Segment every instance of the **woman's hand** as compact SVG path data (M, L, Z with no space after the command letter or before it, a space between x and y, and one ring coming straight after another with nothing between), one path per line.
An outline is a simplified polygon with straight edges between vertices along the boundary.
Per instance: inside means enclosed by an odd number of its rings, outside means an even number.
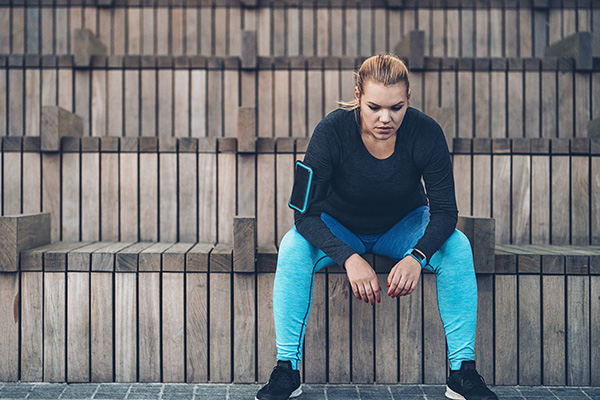
M344 264L345 269L354 294L357 299L362 300L374 306L376 300L379 303L381 299L380 295L381 289L375 272L372 268L359 254L355 253L346 260Z
M406 256L395 265L388 276L387 285L389 287L388 294L392 298L411 294L415 289L420 277L422 267L420 263L411 256Z

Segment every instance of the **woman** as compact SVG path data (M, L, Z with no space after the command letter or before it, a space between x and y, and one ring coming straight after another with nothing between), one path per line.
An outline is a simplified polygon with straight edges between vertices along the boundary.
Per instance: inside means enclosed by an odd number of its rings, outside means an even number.
M387 278L387 295L392 298L412 294L417 284L423 267L436 273L438 305L446 334L451 371L445 396L452 399L498 399L475 370L474 351L477 305L477 289L470 244L464 235L456 229L457 213L451 160L443 132L435 121L410 106L411 93L406 65L394 55L380 54L367 59L358 70L354 101L326 116L315 129L303 161L313 174L305 209L296 206L294 226L281 241L274 287L273 303L278 361L267 384L258 392L256 399L264 400L287 399L302 394L298 371L306 325L311 307L314 273L335 263L345 268L354 296L372 305L381 301L381 290L374 270L360 255L367 253L381 254L397 261ZM301 190L301 183L296 179L293 191ZM420 179L425 182L426 195Z

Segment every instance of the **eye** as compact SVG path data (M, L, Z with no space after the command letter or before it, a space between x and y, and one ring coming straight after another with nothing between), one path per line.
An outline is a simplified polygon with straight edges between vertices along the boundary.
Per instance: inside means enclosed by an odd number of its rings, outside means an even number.
M373 106L369 105L368 107L372 110L375 110L373 111L379 110L379 107L377 106Z
M400 106L394 106L396 107L392 107L393 112L394 111L398 111L402 109L404 107Z

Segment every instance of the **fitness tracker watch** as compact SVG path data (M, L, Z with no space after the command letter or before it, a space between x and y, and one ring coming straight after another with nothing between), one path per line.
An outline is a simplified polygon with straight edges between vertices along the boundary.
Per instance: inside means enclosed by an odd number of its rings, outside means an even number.
M406 256L410 256L412 257L420 263L423 268L427 265L427 260L425 256L420 252L413 248L409 249L405 254L405 258Z

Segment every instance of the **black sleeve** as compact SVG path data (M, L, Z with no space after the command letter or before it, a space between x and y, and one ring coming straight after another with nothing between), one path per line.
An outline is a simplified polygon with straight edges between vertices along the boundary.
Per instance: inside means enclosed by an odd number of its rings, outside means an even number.
M423 135L415 146L415 157L423 167L423 178L429 203L431 218L424 234L415 247L424 253L428 260L441 247L454 231L457 222L458 214L456 202L452 163L445 137L441 128L434 121L427 129L428 133Z
M322 220L323 204L327 196L330 181L334 167L339 159L341 151L341 144L333 129L327 121L321 121L315 129L305 155L304 162L313 169L313 181L316 197L312 198L306 213L302 214L296 211L294 215L296 230L312 244L321 250L343 268L346 259L356 252L353 249L336 237Z

